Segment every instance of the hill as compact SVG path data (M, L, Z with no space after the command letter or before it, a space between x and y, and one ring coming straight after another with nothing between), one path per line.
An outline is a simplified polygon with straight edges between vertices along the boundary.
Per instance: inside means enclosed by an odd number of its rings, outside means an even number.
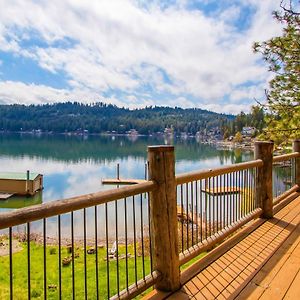
M159 132L163 132L165 128L173 128L174 133L180 134L182 132L194 134L199 131L221 128L235 117L231 115L226 115L195 108L185 109L177 107L173 108L167 107L149 107L131 110L126 108L121 108L114 105L102 103L84 104L76 102L61 103L40 105L0 105L0 130L13 132L39 130L45 132L53 132L58 133L87 131L90 133L98 133L113 132L121 134L125 133L134 128L141 134L150 134Z

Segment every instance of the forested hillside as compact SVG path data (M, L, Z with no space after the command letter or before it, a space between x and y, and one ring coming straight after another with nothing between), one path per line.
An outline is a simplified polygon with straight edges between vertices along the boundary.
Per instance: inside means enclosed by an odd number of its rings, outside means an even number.
M159 132L163 132L165 128L173 128L174 133L188 132L194 134L205 129L222 128L229 122L234 119L234 116L221 114L199 109L188 109L164 107L148 107L141 109L131 110L104 103L84 104L67 102L63 103L40 105L0 105L0 131L23 131L40 130L44 132L54 132L58 133L79 131L86 130L90 133L101 133L114 131L117 133L125 133L129 130L134 128L141 134L149 134Z

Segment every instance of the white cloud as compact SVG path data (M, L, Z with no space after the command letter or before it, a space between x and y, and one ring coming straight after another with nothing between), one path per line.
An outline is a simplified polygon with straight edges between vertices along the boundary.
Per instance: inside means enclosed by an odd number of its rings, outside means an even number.
M88 91L82 90L74 90L70 91L66 89L57 89L53 88L43 85L29 84L25 84L21 82L6 81L4 82L0 82L0 102L3 104L15 103L15 102L23 104L39 104L53 102L59 102L63 101L81 99L84 101L88 101L92 102L100 98L97 94L94 94Z
M0 49L28 57L35 60L43 68L53 73L61 72L65 74L70 86L60 90L36 84L27 87L21 83L5 82L0 84L0 96L8 103L20 101L19 95L21 90L33 88L34 95L23 94L24 103L39 103L47 101L61 101L68 95L78 95L86 99L90 97L94 98L110 90L120 90L140 99L139 103L148 102L142 95L149 85L156 93L165 94L174 99L174 106L179 97L183 97L187 105L220 107L224 96L233 94L228 105L236 104L241 85L246 82L253 82L251 88L243 90L243 99L258 94L268 75L265 67L261 66L258 56L253 55L251 48L253 41L264 40L279 33L279 25L274 22L271 16L271 11L277 8L279 1L268 0L264 1L250 0L237 1L227 9L212 18L199 11L185 9L186 1L177 1L176 5L167 7L156 1L145 10L135 2L127 0L101 1L29 1L15 0L9 1L0 0L0 6L5 8L0 10ZM241 12L241 4L254 6L256 10L249 28L241 32L234 26L233 22ZM29 48L22 47L22 41L34 35L45 41L49 46L45 47L34 45ZM70 45L63 49L55 44L67 38L71 40ZM128 97L118 101L130 101L122 105L132 106L138 101ZM3 91L2 86L12 86L7 92ZM198 102L188 99L188 94L194 97ZM170 83L164 80L165 73L169 77ZM149 104L166 104L153 102ZM149 98L155 99L155 94Z

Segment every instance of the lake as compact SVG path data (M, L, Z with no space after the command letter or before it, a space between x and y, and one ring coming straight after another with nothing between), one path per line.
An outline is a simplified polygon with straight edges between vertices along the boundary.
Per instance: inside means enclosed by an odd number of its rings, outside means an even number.
M131 178L144 179L148 145L171 144L175 145L176 165L176 174L200 169L204 169L251 160L253 156L253 152L245 152L238 149L233 151L229 150L218 150L215 146L197 142L195 138L182 139L178 138L168 139L161 137L100 136L35 135L26 134L2 134L0 138L0 156L1 172L23 172L29 171L44 174L44 190L33 198L19 197L14 197L4 201L0 201L0 211L3 212L26 206L70 197L113 188L114 186L102 185L101 180L107 178L116 178L117 163L120 165L120 178ZM57 234L57 218L50 218L47 227L48 234ZM69 235L70 214L62 215L62 220L65 230L65 235ZM107 209L112 228L114 227L114 205L112 202ZM80 229L82 225L82 211L74 213L76 226ZM99 221L104 220L104 213L103 207L99 207ZM87 209L88 220L92 219L94 214L93 209ZM33 225L36 231L41 231L41 222L37 225ZM124 203L120 201L118 210L123 211ZM123 224L124 220L120 218L118 222ZM144 204L143 209L147 210L147 204ZM127 209L132 210L131 203ZM99 224L100 229L106 226ZM148 216L145 211L145 219ZM94 226L91 221L90 227ZM53 221L53 229L51 224Z

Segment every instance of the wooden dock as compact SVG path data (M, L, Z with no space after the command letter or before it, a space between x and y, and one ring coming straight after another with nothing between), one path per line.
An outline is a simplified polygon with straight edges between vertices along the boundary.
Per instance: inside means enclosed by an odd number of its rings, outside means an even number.
M241 192L242 190L238 187L213 187L215 188L210 188L202 189L202 192L204 192L211 195L215 196L219 195L232 194L237 194Z
M33 195L39 190L43 189L43 175L37 173L33 173L28 171L23 173L12 172L0 173L0 192L3 196L4 200L5 199L9 198L8 194L25 195Z
M15 194L9 193L1 193L0 191L0 200L6 200L13 196Z
M146 180L134 179L102 179L102 184L107 185L131 185L146 182Z

